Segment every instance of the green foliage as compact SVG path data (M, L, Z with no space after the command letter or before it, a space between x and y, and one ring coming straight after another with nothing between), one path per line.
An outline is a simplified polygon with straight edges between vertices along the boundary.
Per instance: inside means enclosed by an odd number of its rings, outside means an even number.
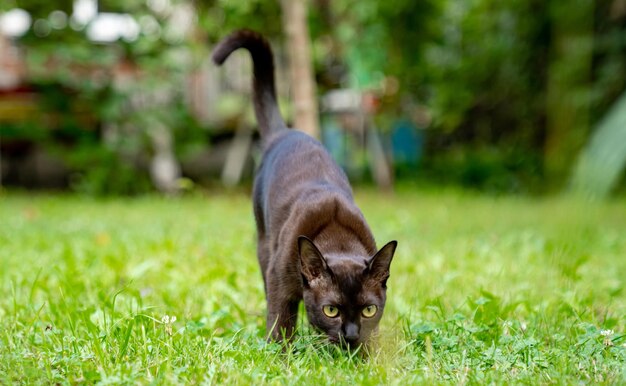
M578 28L570 23L594 8L593 21L596 30L583 32L594 36L582 36L594 41L593 63L590 69L593 84L582 83L578 89L563 89L564 96L556 100L557 105L564 98L570 98L585 111L590 105L592 121L599 121L624 88L626 56L622 39L624 27L619 18L623 13L615 8L612 1L563 3L556 1L518 0L505 2L489 0L465 1L358 1L333 1L331 8L334 18L330 33L341 43L341 50L330 50L330 54L342 56L348 70L342 84L376 91L384 97L380 120L383 128L400 114L410 117L410 104L428 105L432 119L429 145L425 157L435 164L440 156L453 158L459 147L466 147L469 153L475 148L505 149L496 157L506 159L510 148L520 147L540 164L529 163L530 168L519 170L520 174L512 174L513 179L524 181L533 173L539 178L545 175L544 171L547 130L546 119L553 107L547 103L548 72L561 42L554 37L555 26L569 25L572 32ZM581 65L576 61L562 60L555 76L566 76ZM564 130L558 141L580 143L573 130ZM399 90L390 92L386 84L391 79L398 80ZM312 30L323 37L328 32L319 27ZM447 170L447 175L455 175L455 170ZM499 179L498 174L486 178ZM550 157L570 158L549 154ZM327 55L328 50L319 50Z
M25 47L30 83L41 93L40 106L43 113L54 116L53 124L45 120L27 123L44 129L36 142L50 148L64 159L73 172L73 189L92 194L132 194L149 190L147 165L152 146L149 139L151 131L158 125L168 127L175 140L175 150L181 156L199 144L206 145L208 139L205 128L197 122L184 102L186 78L208 54L208 41L214 41L224 36L224 31L245 26L258 29L275 36L280 28L280 23L267 25L264 20L278 13L279 4L256 0L232 2L228 1L208 1L191 4L184 1L171 2L173 6L187 5L195 7L190 33L184 38L174 33L172 27L177 21L172 16L172 9L155 7L142 0L123 1L109 0L99 4L100 11L128 13L142 25L149 21L151 28L143 28L137 39L133 41L120 40L109 44L94 44L87 39L86 28L74 25L59 29L49 28L48 35L44 36L32 29L18 42ZM60 9L71 15L71 2L61 0L43 3L35 0L19 4L31 13L33 19L46 25L50 11ZM23 139L32 135L16 126L10 131ZM59 143L59 134L64 140Z
M61 10L68 14L71 14L73 2L73 0L55 0L51 1L47 0L4 0L0 5L0 11L4 11L16 8L23 8L36 18L41 17L47 17L52 11Z
M373 0L356 1L352 0L340 0L326 3L322 2L318 5L319 9L313 9L312 26L313 38L330 35L341 47L335 52L324 52L325 54L340 55L338 60L344 62L348 68L350 76L343 85L364 89L381 89L384 76L393 76L400 79L403 93L417 93L424 78L420 68L423 63L422 50L424 44L434 38L435 30L433 21L438 15L439 3L434 1L422 1L398 0L382 2ZM327 57L317 57L320 62L328 61Z
M541 171L541 158L530 149L482 147L478 148L464 147L459 146L446 152L433 156L426 161L423 170L417 173L418 177L428 181L446 185L459 185L469 188L494 193L543 193L546 189L542 186Z
M626 242L622 236L626 217L624 201L593 205L553 198L534 200L511 198L492 199L460 192L400 192L390 198L362 191L356 197L379 240L399 239L399 248L394 261L379 346L367 356L343 352L325 343L301 321L298 336L291 349L264 342L264 289L255 256L254 224L248 196L233 194L168 199L157 197L96 199L79 196L27 196L5 193L0 199L0 359L0 384L39 383L277 384L554 383L624 383L626 354L624 281Z
M471 2L449 1L441 19L441 40L430 43L427 53L432 89L432 105L440 125L445 131L455 130L466 124L483 129L484 133L477 133L487 139L491 131L506 129L497 127L499 120L514 115L521 118L515 123L528 125L533 122L524 122L526 117L537 117L536 113L528 109L541 109L541 96L536 94L543 89L540 74L542 61L545 57L548 42L545 29L548 22L544 3L523 0L503 3L489 0ZM470 122L464 122L473 110L479 111ZM526 17L530 13L534 14L532 18ZM500 117L492 114L506 115Z
M152 192L152 184L144 168L140 168L133 160L124 159L117 153L96 143L81 143L64 157L68 165L73 171L73 178L72 187L75 191L91 195L125 195Z
M489 161L477 161L482 172L496 174L477 178L477 187L493 185L484 181L510 179L522 184L545 178L547 125L550 109L547 96L550 69L563 76L572 73L579 64L555 58L559 42L553 30L561 25L576 31L576 15L586 15L593 7L593 30L586 32L593 45L590 73L591 84L581 83L581 89L569 90L567 81L560 92L588 111L592 124L600 120L623 90L626 83L623 11L611 0L564 3L558 1L526 0L499 1L493 0L334 0L309 2L309 20L320 92L339 87L354 87L375 92L382 100L376 121L384 132L399 118L413 119L430 129L422 167L440 164L439 158L455 158L461 147L463 153L484 153L473 149L488 149L490 160L510 160L510 148L523 149L530 161L519 162L513 171L509 165L491 166ZM191 32L183 37L172 32L172 11L152 6L145 0L108 0L100 2L101 11L129 13L144 26L137 40L103 45L90 43L86 38L86 29L76 26L50 30L48 36L40 36L31 31L19 41L26 49L30 81L36 85L53 84L65 90L73 90L72 98L92 114L97 122L125 125L145 124L157 110L160 119L174 131L181 150L205 140L203 127L195 121L184 103L168 103L129 111L127 102L139 93L167 92L173 101L183 100L185 77L207 58L209 46L232 30L244 27L259 30L280 47L282 31L280 2L261 0L207 0L199 1L175 0L168 3L190 7ZM20 5L32 13L34 20L47 24L51 10L61 9L70 14L71 1L9 0L0 6L4 10ZM144 77L135 84L124 86L112 81L112 75L120 64L137 69ZM132 135L137 143L150 133L149 128L139 126ZM458 175L463 186L473 179L447 169L448 175ZM123 153L122 144L108 143L109 151ZM428 119L415 119L415 107L420 107ZM557 140L567 142L570 131L565 130ZM93 68L103 69L97 76L87 76ZM147 19L160 34L144 27ZM63 120L72 120L67 109ZM503 178L501 168L511 175ZM524 185L520 190L535 189ZM556 105L563 98L554 97ZM439 172L436 167L425 172ZM150 152L149 145L141 151ZM575 138L581 144L584 138Z

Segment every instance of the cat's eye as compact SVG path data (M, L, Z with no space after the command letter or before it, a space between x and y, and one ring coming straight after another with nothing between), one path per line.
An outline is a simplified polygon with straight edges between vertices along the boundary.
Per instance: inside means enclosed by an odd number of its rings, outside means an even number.
M377 306L375 305L370 305L363 308L362 313L363 316L367 318L371 318L372 317L376 314L377 310Z
M339 313L339 309L337 307L330 305L327 305L323 306L323 311L326 316L332 318L337 317Z

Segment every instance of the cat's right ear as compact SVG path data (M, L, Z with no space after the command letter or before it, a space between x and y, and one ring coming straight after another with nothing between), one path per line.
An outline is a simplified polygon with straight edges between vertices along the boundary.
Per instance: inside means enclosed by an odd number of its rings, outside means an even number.
M305 285L317 278L327 273L328 271L327 263L321 253L310 239L305 236L298 236L298 252L301 264L301 271Z

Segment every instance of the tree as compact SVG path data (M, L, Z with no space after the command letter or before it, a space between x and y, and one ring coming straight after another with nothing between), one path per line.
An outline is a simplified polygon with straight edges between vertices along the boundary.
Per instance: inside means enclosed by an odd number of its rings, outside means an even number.
M288 46L290 75L294 107L295 107L294 127L314 137L319 137L319 118L316 87L312 68L311 47L307 19L308 0L282 0L282 18Z

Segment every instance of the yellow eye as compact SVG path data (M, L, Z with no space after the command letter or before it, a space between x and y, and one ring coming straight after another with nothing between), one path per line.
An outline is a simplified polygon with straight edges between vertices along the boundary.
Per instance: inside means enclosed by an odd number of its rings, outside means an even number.
M377 310L377 306L375 305L370 305L362 309L362 315L367 318L371 318L372 317L376 314Z
M323 311L326 316L332 318L337 317L339 313L339 309L337 307L330 305L327 305L323 306Z

